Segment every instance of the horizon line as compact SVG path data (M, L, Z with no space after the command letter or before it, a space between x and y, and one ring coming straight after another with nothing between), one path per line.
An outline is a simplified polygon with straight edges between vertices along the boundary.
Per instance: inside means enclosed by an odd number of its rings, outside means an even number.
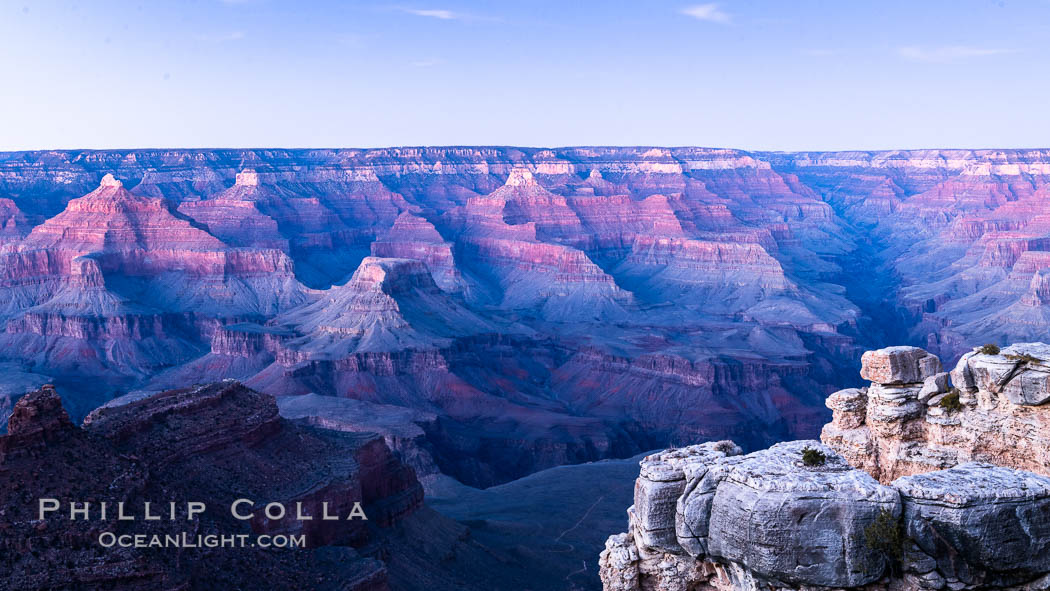
M259 147L150 147L94 148L90 147L62 148L0 149L0 155L58 152L112 152L117 153L151 151L300 151L373 151L403 149L414 149L433 150L490 148L497 149L554 150L589 149L659 149L676 150L689 149L712 150L730 150L739 152L759 154L847 153L856 152L876 153L883 152L965 151L976 152L1003 150L1008 151L1050 151L1050 146L1033 147L940 147L906 148L858 148L836 149L752 149L723 146L638 144L579 144L555 146L542 146L518 144L404 144L367 147L281 147L277 146Z

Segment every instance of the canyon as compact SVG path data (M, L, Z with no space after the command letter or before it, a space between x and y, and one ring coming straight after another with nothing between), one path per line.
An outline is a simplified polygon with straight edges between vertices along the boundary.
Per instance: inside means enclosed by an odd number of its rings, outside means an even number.
M747 452L789 439L814 438L831 416L823 400L842 386L856 385L861 352L891 342L919 345L951 364L975 344L1035 340L1046 331L1050 153L1044 150L928 150L873 152L769 153L710 148L600 147L409 147L335 150L82 150L2 153L0 166L0 418L5 418L25 391L53 382L75 421L104 404L231 378L278 399L280 411L303 421L351 432L376 431L422 476L444 474L476 488L499 485L554 466L630 456L665 446L731 438Z

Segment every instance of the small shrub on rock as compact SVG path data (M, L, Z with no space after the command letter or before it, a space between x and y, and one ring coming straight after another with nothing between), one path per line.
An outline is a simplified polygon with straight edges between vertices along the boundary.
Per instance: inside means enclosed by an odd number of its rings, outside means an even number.
M802 460L804 465L809 466L821 466L825 464L827 459L826 454L819 450L808 447L802 449Z
M897 565L903 558L906 537L899 519L890 511L885 509L880 511L874 522L864 529L865 544L870 549L880 552Z
M964 409L960 399L960 393L958 389L953 388L939 401L938 406L950 413L956 412Z
M997 355L1000 353L1000 349L997 345L992 343L989 343L982 346L978 351L979 353L989 355Z

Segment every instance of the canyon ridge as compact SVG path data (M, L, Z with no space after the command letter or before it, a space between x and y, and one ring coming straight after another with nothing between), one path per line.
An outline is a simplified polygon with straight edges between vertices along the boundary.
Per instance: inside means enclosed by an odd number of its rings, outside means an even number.
M949 365L975 345L1039 340L1050 325L1050 150L953 150L775 153L703 148L597 147L558 148L446 147L326 150L86 150L1 153L0 166L0 416L5 421L22 393L51 382L77 422L101 404L138 400L148 394L231 378L277 399L281 414L327 428L377 432L423 480L445 474L474 487L496 486L548 468L710 440L732 439L747 452L784 440L814 438L830 417L824 398L845 386L856 385L861 352L894 343L922 346Z

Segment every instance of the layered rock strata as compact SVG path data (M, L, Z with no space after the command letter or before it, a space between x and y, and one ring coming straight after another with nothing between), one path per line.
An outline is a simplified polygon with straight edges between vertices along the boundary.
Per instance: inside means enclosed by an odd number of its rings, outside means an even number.
M892 347L864 354L861 376L873 381L869 387L842 390L827 399L835 416L822 433L822 441L793 441L744 456L731 442L708 443L651 455L642 461L627 532L610 537L600 559L602 581L607 591L647 591L853 589L877 590L1050 589L1050 470L1046 463L1044 435L1049 368L1043 366L1050 346L1030 342L1002 349L987 347L964 356L952 374L943 372L938 358L917 347Z
M912 359L924 353L921 349L894 347L865 354L865 368L861 374L874 380L867 388L842 390L830 396L826 402L833 412L833 421L824 427L821 440L884 483L903 476L947 468L969 461L987 462L1042 474L1050 474L1050 416L1043 408L1050 397L1050 346L1040 343L1019 343L1000 349L982 347L964 355L950 374L940 371L939 363L930 362L922 369ZM878 372L875 367L898 363L908 368L894 373Z
M53 377L76 418L115 395L235 377L275 395L312 392L433 412L439 418L427 437L446 469L474 485L492 484L559 461L578 461L688 441L731 438L749 451L786 439L814 437L828 418L823 399L853 376L860 351L874 342L920 343L952 365L972 342L1032 340L1047 333L1050 153L1045 150L936 150L817 153L761 153L717 148L603 147L403 147L378 149L41 151L0 154L0 357L29 373ZM271 322L334 297L368 256L418 260L456 303L494 325L498 333L451 338L449 347L414 349L419 331L406 308L385 341L407 345L395 351L361 351L337 361L295 359L331 343L285 345L296 336ZM577 434L552 443L550 433Z

